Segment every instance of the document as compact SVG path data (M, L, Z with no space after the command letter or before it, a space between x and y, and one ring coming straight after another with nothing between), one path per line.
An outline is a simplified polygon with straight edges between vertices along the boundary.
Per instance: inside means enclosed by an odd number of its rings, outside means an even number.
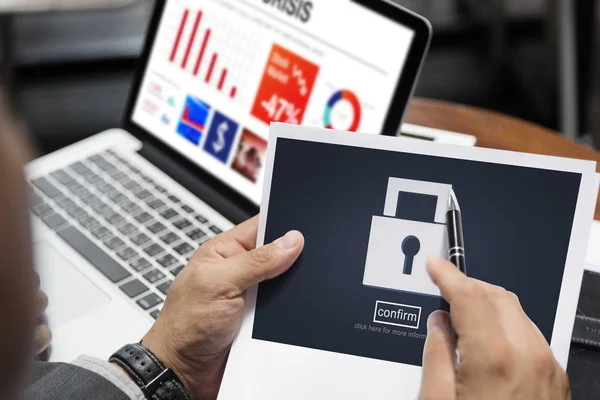
M427 335L426 320L433 311L449 308L424 269L428 255L449 255L445 216L449 192L453 192L461 206L468 276L504 287L518 295L525 311L544 335L561 366L566 365L598 189L593 162L449 145L280 124L272 124L270 133L257 246L271 242L291 230L300 230L307 241L302 255L288 272L249 291L243 323L232 348L219 396L220 400L247 399L416 399L420 385L423 349Z

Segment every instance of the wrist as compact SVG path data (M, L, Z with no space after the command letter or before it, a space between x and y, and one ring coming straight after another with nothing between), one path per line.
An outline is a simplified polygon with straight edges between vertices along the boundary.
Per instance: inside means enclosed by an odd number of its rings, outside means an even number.
M185 388L186 392L190 394L193 399L200 400L216 400L225 367L227 357L227 353L223 354L216 354L209 356L203 356L195 355L186 357L181 354L187 353L177 347L177 343L167 339L153 328L140 342L157 356L157 358L167 367L173 370Z
M189 396L182 383L173 370L162 363L151 350L144 346L136 343L124 346L116 352L110 357L109 362L116 366L120 369L139 387L146 397L159 400L189 400Z

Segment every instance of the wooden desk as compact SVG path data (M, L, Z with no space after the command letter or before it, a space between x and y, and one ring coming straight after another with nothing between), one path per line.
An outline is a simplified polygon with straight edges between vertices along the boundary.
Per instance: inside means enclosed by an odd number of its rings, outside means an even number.
M548 155L581 159L592 160L598 163L597 172L600 172L600 153L565 138L557 133L534 124L482 109L434 100L424 99L415 99L411 102L405 122L429 127L470 134L478 138L478 147L482 147ZM600 221L600 200L596 208L595 219Z

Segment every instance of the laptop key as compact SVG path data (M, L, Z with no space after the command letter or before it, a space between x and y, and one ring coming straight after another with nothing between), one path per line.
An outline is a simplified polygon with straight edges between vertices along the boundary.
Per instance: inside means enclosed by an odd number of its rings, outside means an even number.
M135 245L140 246L150 241L150 238L146 235L142 233L132 238L131 240Z
M137 182L133 181L130 180L130 181L122 185L127 189L130 190L130 191L135 189L140 186Z
M175 276L176 276L183 270L185 266L183 265L181 265L169 271L174 275Z
M99 204L100 200L97 196L93 194L89 194L89 195L82 198L82 200L85 204L90 205Z
M124 248L116 254L124 261L127 261L132 259L138 255L136 251L129 247Z
M135 220L141 223L145 223L152 219L152 216L149 214L145 212L143 212L135 217Z
M112 192L116 190L112 185L107 183L107 184L99 186L98 185L98 189L101 193L106 194Z
M149 256L153 257L163 252L164 250L161 246L157 244L154 244L150 246L144 249L144 250Z
M180 199L177 197L173 195L171 195L168 197L172 202L176 203L180 203Z
M161 237L161 240L167 244L171 244L176 242L180 240L179 236L172 232L169 232L169 233Z
M112 208L111 208L103 202L101 202L97 204L93 206L92 205L92 209L99 214L104 214L112 211Z
M100 162L105 159L101 156L102 155L96 154L89 157L88 160L94 163L96 163Z
M120 285L121 290L127 294L130 298L134 298L147 291L148 287L138 280L137 279L132 281L131 281L121 286Z
M137 229L133 224L129 223L126 224L118 228L119 232L123 233L125 235L129 235L137 231Z
M86 212L84 211L83 213L76 217L76 220L81 223L82 221L86 220L91 216Z
M53 214L47 216L42 219L45 224L49 227L54 230L56 230L62 226L67 224L67 222L61 215L57 214Z
M141 209L138 205L132 202L127 202L123 204L121 204L121 208L130 214L133 214Z
M86 259L96 268L114 283L119 282L130 276L130 273L90 240L74 227L69 227L57 233L62 238Z
M57 197L57 196L61 194L61 191L60 191L51 183L45 178L41 178L33 181L31 182L46 195L51 198Z
M118 237L112 237L104 240L104 244L111 250L114 250L126 244L125 243L124 241Z
M144 310L147 310L154 307L159 304L163 301L159 296L153 293L150 294L137 301L137 304L141 306Z
M86 166L81 162L76 162L70 166L74 171L81 175L91 170Z
M146 280L152 284L153 284L160 280L165 278L165 275L160 271L156 269L155 269L148 272L143 275Z
M157 287L163 294L167 295L169 289L172 284L173 281L169 280L165 282L157 286Z
M101 224L93 217L88 217L88 218L82 221L80 221L80 223L85 229L90 230L94 229Z
M109 175L114 179L118 181L126 177L126 175L120 171L116 169L114 170L109 171Z
M175 247L174 248L174 249L177 253L181 255L185 255L190 252L194 250L194 248L190 245L187 243L183 243Z
M105 216L106 221L110 223L112 225L117 225L125 221L124 217L122 215L115 213L109 213L109 214Z
M193 225L192 224L189 220L183 219L173 223L174 226L180 230L183 230Z
M98 239L103 239L110 235L111 235L111 231L109 230L105 227L100 227L92 231L92 235Z
M101 179L98 175L92 172L84 176L87 182L94 184L97 182Z
M154 310L154 311L149 314L156 320L159 316L160 312L160 310Z
M161 265L165 268L168 268L175 265L178 261L175 257L169 254L159 259L158 262Z
M174 218L178 216L179 215L175 210L168 208L170 209L168 209L164 211L160 214L164 219L169 220Z
M140 272L152 266L152 264L147 260L143 258L134 261L130 263L130 265L135 271Z
M138 199L143 200L151 196L151 193L147 190L144 190L137 192L135 195Z
M53 213L54 212L52 208L47 204L44 203L36 207L32 208L32 212L39 217L42 218Z
M147 203L149 207L150 207L155 210L165 206L165 204L162 200L156 199L153 200Z
M75 205L75 202L71 199L66 197L57 201L58 206L62 208L63 209L67 209Z
M214 225L209 228L213 233L217 234L221 234L222 232L223 231Z
M52 173L51 176L62 184L67 185L73 181L73 179L66 171L62 170L59 170Z
M111 163L110 162L105 160L104 162L98 163L97 164L100 169L106 172L107 171L109 171L115 169L115 166Z
M165 188L159 185L155 185L155 189L159 192L161 193L165 193L168 191Z
M163 223L157 222L147 227L148 230L154 234L156 234L162 231L167 228L162 224Z
M187 236L191 239L195 241L202 239L207 236L207 233L200 229L195 229L187 233Z
M67 214L73 218L76 218L84 214L85 214L85 210L84 210L80 207L75 207L68 210L67 209Z
M183 205L181 206L183 210L189 213L193 213L194 211L190 206L186 205Z
M195 216L195 219L202 224L206 224L208 221L205 217L199 214Z
M113 193L108 196L113 202L117 204L123 202L124 200L128 200L128 198L123 194L119 192L114 192L116 193Z

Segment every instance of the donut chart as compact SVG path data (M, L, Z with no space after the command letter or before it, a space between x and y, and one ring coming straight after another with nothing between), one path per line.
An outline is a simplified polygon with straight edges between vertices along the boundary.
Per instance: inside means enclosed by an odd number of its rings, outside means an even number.
M346 130L354 132L358 130L361 120L362 113L360 101L356 95L356 94L349 90L340 90L332 95L332 96L329 100L325 109L324 122L325 127L329 129L335 129L332 123L332 112L335 106L341 101L345 100L349 102L354 112L353 120L351 126Z

